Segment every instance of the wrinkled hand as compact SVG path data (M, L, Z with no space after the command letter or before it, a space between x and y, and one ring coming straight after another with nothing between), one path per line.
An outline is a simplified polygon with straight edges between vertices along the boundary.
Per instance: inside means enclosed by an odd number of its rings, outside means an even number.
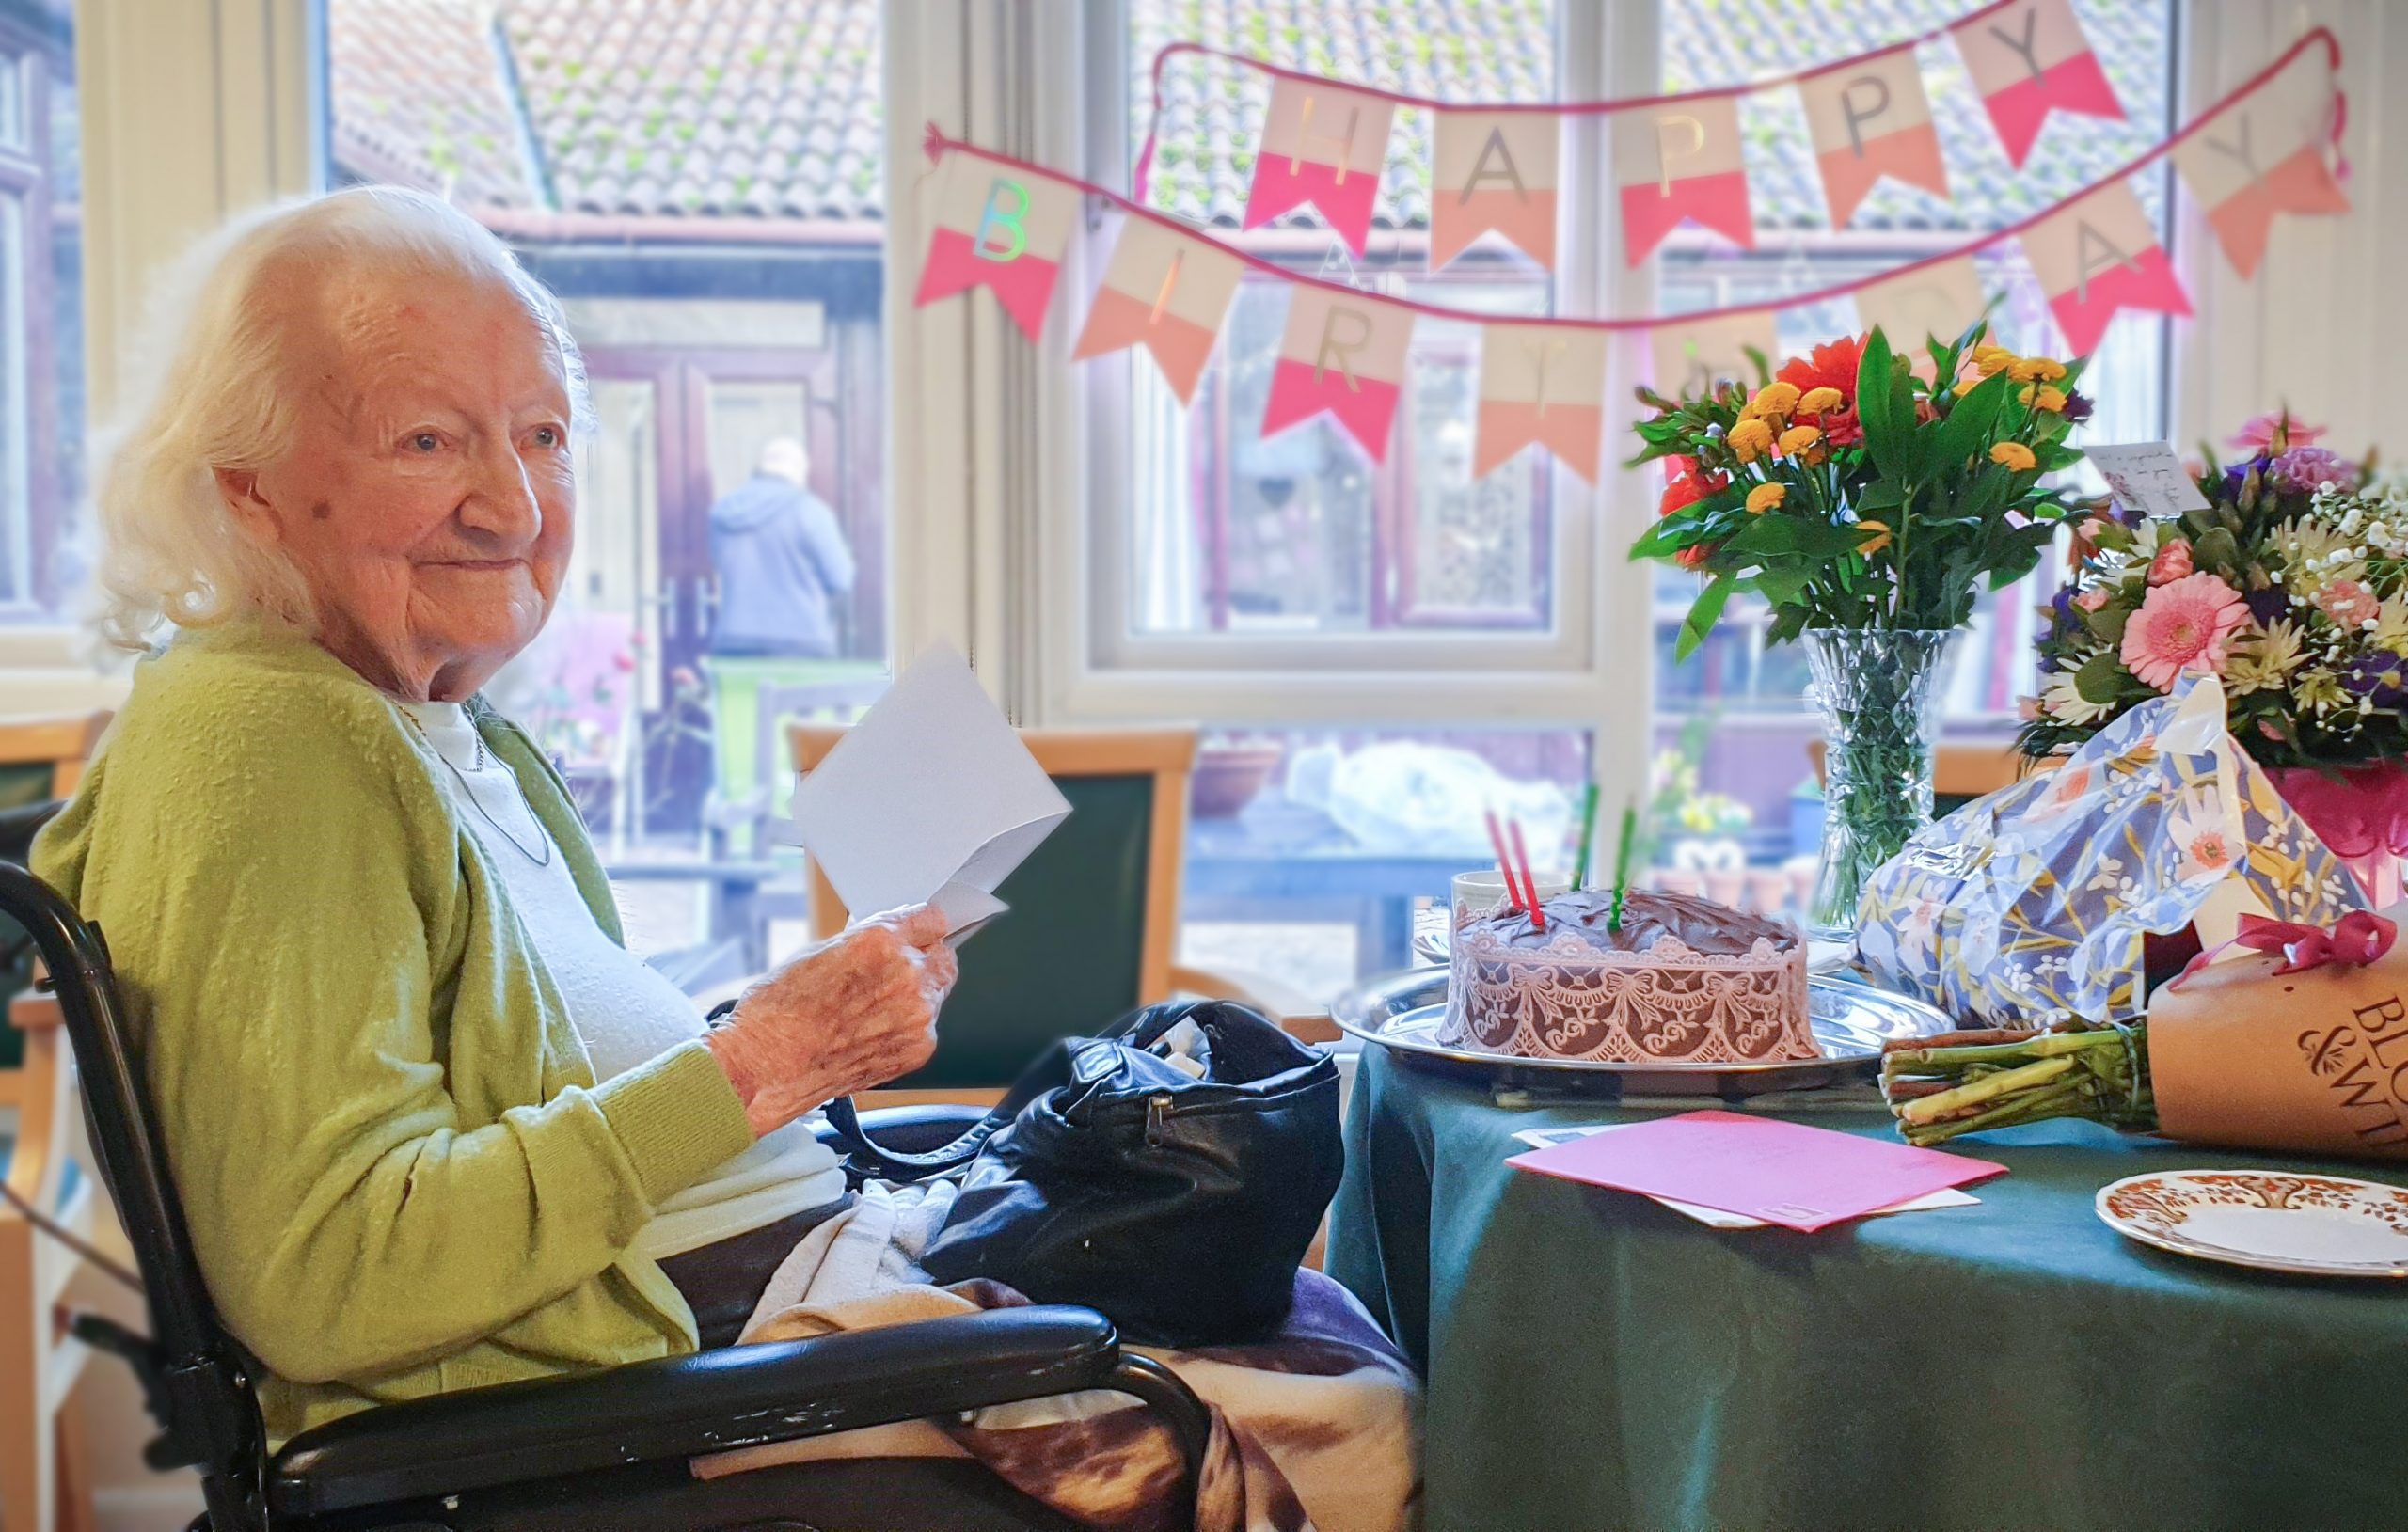
M958 975L955 953L944 944L945 920L940 912L922 905L873 915L768 975L743 993L727 1022L708 1034L707 1042L741 1098L757 1137L794 1120L835 1098L882 1083L924 1065L935 1051L935 1013Z

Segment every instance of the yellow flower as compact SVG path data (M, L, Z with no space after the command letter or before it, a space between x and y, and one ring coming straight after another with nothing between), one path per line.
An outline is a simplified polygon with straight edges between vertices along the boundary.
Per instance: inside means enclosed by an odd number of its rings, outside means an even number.
M1846 403L1840 389L1827 386L1821 386L1806 391L1797 402L1797 411L1803 413L1822 414L1837 410Z
M1859 529L1873 534L1855 550L1861 555L1868 557L1890 545L1893 540L1891 530L1886 522L1873 519L1861 519L1858 524Z
M1773 429L1761 419L1743 419L1732 427L1725 440L1741 463L1751 463L1772 448L1774 440Z
M2015 381L2025 383L2053 383L2061 381L2067 375L2067 370L2063 364L2044 357L2033 357L2015 361L2010 370L2011 375Z
M1782 505L1785 498L1786 490L1784 484L1768 482L1758 485L1748 494L1745 504L1748 513L1760 514Z
M1956 397L1962 398L1977 387L1984 379L1976 376L1970 376L1958 380L1952 388L1952 392Z
M2017 472L2030 471L2036 467L2036 457L2029 447L2015 441L2003 441L1994 445L1989 453L1989 459Z
M1972 351L1972 360L1981 376L1987 377L2018 365L2020 360L2015 354L2005 348L1991 344L1979 344Z
M1744 415L1749 418L1766 418L1787 415L1797 407L1800 397L1798 389L1792 384L1776 382L1766 386L1751 400L1745 408Z
M1822 432L1815 427L1801 425L1791 428L1781 434L1776 444L1778 453L1783 457L1796 456L1818 443L1822 437Z
M2052 386L2036 385L2037 392L2034 397L2025 401L2040 411L2053 413L2062 412L2067 407L2068 397L2066 391Z

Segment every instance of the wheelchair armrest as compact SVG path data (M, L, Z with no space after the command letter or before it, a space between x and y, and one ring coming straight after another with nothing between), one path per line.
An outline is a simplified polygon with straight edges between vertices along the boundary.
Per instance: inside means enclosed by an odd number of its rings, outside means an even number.
M306 1431L286 1445L270 1468L270 1505L286 1515L311 1516L842 1431L1112 1384L1120 1358L1111 1321L1090 1309L1048 1305L990 1311L790 1342L737 1347L575 1375L490 1386L372 1409Z
M930 1103L881 1108L858 1113L861 1125L880 1147L906 1154L927 1153L948 1145L987 1115L988 1108L961 1103ZM831 1127L821 1122L816 1132L820 1141L839 1148Z

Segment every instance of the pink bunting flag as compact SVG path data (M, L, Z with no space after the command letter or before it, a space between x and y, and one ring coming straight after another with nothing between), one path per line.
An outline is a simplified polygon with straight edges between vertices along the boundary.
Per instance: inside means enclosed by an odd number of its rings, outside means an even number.
M1638 266L1687 218L1748 248L1754 247L1754 227L1744 168L1735 97L1722 96L1678 102L1612 114L1614 182L1618 186L1627 263Z
M2351 205L2325 157L2338 132L2342 102L2328 55L2310 49L2259 87L2209 118L2205 127L2175 147L2170 155L2235 269L2244 277L2254 277L2264 256L2276 214L2334 215L2349 213Z
M1983 314L1987 300L1973 259L1963 256L1916 269L1859 290L1855 294L1861 331L1879 326L1896 354L1916 355L1916 371L1928 379L1931 366L1928 341L1933 338L1951 343Z
M1472 471L1475 479L1485 475L1532 444L1543 446L1588 483L1596 483L1603 434L1608 332L1555 325L1492 324L1482 325L1476 442Z
M2014 166L2023 166L2052 108L2121 120L2126 115L2072 9L2070 0L2019 0L2003 9L1977 15L1949 29L1976 90L1981 95Z
M1687 320L1674 319L1648 330L1654 385L1657 392L1680 401L1706 397L1725 382L1737 381L1752 391L1759 385L1759 372L1750 348L1778 366L1776 318L1770 309Z
M1880 178L1886 176L1943 197L1949 194L1947 175L1922 74L1912 48L1905 48L1802 78L1798 86L1834 229L1844 228Z
M1273 80L1270 103L1241 225L1245 229L1255 229L1309 201L1358 259L1365 255L1395 103L1382 98L1319 81L1301 81L1282 77Z
M1265 437L1327 410L1376 463L1384 461L1404 376L1415 314L1408 309L1364 295L1296 284L1274 369L1260 434Z
M1441 269L1482 234L1495 230L1542 266L1553 270L1561 118L1551 114L1445 111L1434 112L1429 265Z
M1184 235L1150 219L1131 215L1124 222L1089 314L1073 352L1073 359L1085 359L1142 344L1154 357L1164 377L1182 403L1190 403L1243 275L1243 263L1214 245Z
M931 183L930 221L932 231L914 301L919 308L982 285L991 290L1006 311L1032 340L1038 338L1076 220L1079 193L1047 177L958 152L946 155Z
M2073 353L2084 355L2094 350L2118 308L2133 308L2183 316L2192 311L2166 253L2129 183L2119 179L2045 217L2020 235L2028 261Z

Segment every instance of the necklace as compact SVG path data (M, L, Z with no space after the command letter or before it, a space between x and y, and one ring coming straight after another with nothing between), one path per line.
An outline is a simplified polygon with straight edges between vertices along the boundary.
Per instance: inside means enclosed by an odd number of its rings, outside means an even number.
M424 727L415 717L404 713L460 784L463 796L474 811L522 855L539 867L549 866L552 845L514 772L508 772L515 792L536 826L541 853L530 849L483 805L468 779L428 735ZM489 762L481 733L473 719L467 719L475 752L471 769L482 772Z

